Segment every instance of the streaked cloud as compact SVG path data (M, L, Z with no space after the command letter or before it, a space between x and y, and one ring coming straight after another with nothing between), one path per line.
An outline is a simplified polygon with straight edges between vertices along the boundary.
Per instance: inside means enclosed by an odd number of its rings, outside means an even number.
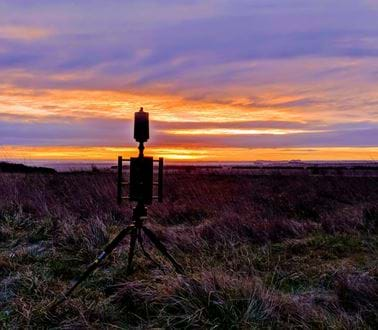
M186 129L172 130L168 130L162 131L169 135L216 135L220 136L239 135L285 135L289 134L310 133L322 133L326 131L318 131L310 130L310 131L295 129L256 129L234 128L205 128L201 129Z

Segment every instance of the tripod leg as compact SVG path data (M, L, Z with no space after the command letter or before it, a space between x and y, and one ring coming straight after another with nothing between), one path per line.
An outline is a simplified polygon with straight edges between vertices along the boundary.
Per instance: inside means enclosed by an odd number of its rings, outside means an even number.
M132 261L135 253L135 249L137 237L137 229L136 227L132 230L131 234L130 245L128 257L127 274L130 274L132 269Z
M154 264L165 274L165 273L161 266L157 261L153 259L149 253L145 250L143 240L141 233L141 231L139 231L138 234L138 241L143 253L147 259L148 259Z
M163 256L167 258L175 268L178 273L183 275L184 273L183 267L178 263L176 261L169 253L166 248L157 237L153 232L144 226L142 228L144 232L156 247L163 255Z
M81 275L71 287L63 294L63 298L55 305L57 305L64 301L75 289L78 286L85 280L89 277L89 275L95 271L101 263L116 247L122 240L128 234L136 228L132 224L122 230L105 248L96 259L93 263L89 265L87 269Z

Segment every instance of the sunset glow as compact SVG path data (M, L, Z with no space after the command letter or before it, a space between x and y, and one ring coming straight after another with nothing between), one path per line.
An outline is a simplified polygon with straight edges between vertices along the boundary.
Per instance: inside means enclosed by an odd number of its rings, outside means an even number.
M193 129L169 130L163 131L168 134L179 135L221 135L225 136L230 135L277 135L296 134L310 132L314 132L314 131L299 130L291 129L229 129L223 128L225 129ZM316 133L320 131L315 131Z
M368 160L372 161L378 159L378 147L372 148L281 148L255 148L251 149L239 148L203 148L199 149L195 148L163 147L157 148L151 147L148 152L148 156L163 157L169 161L179 162L194 161L198 162L205 161L233 161L238 162L242 161L275 160L273 161L300 159L306 161L317 159L320 160ZM113 161L116 163L117 156L121 155L127 158L136 155L136 148L92 147L54 147L4 147L0 149L0 154L3 160L20 160L24 161L39 160L87 161L85 160L102 161Z
M0 4L0 148L2 159L112 160L120 153L135 154L135 143L132 137L132 114L142 106L151 114L151 137L149 145L152 154L176 161L242 161L262 159L273 160L376 160L378 143L378 19L378 8L369 1L346 1L342 6L335 0L322 4L317 1L292 2L288 0L262 2L253 0L173 2L165 0L158 4L150 1L141 1L136 3L109 1L106 6L101 2L50 2L39 0L28 3L16 1Z

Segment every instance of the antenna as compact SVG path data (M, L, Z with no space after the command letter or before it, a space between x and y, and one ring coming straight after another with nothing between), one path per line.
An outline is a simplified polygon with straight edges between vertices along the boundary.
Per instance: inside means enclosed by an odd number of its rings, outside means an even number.
M143 224L147 217L147 205L151 204L155 198L159 202L163 202L163 157L156 160L151 157L144 156L144 143L148 141L149 137L149 113L140 108L140 110L134 114L134 138L139 144L139 156L124 160L122 156L118 156L117 183L117 201L119 205L125 200L132 202L136 202L136 206L133 208L132 223L123 229L104 249L95 260L78 279L66 292L63 296L55 305L56 306L65 300L75 289L78 286L96 270L102 262L118 245L127 235L130 235L130 242L127 271L128 275L132 270L132 262L135 252L135 248L138 241L141 246L142 250L147 258L157 264L143 247L143 233L172 265L179 274L185 274L182 266L171 256L166 248L154 233ZM129 162L129 182L123 181L123 162ZM154 163L157 163L157 181L154 182ZM129 191L127 195L124 195L124 187L129 185ZM157 187L156 191L156 195L154 195L154 187Z

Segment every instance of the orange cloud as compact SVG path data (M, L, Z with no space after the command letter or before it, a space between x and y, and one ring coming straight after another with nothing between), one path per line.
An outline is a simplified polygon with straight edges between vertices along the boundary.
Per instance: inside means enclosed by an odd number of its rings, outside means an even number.
M10 39L24 41L30 41L45 38L51 35L53 31L43 28L33 27L29 26L9 25L0 26L0 38Z
M239 121L257 121L261 120L290 121L301 123L313 120L325 120L329 122L342 122L344 118L336 111L329 111L321 108L322 102L315 106L306 104L293 106L286 103L299 102L306 96L296 95L288 89L286 96L282 90L275 92L261 92L258 102L253 102L236 96L225 101L197 100L187 99L179 95L149 91L138 92L130 91L51 89L30 89L0 84L0 116L10 115L23 117L27 120L45 121L50 120L81 120L90 118L105 119L131 119L134 112L142 105L151 113L151 118L157 121L174 122L212 122L217 123ZM367 120L364 112L358 113L354 111L350 112L346 109L343 115L348 116L348 122ZM30 73L15 70L7 74L18 77L26 74L30 80ZM364 106L360 100L350 100L355 103L359 102L362 110ZM370 94L369 99L374 100L377 94ZM351 109L355 108L357 104L352 104ZM322 98L314 93L313 97ZM333 106L327 103L326 107ZM355 99L359 98L358 94Z
M140 106L144 106L150 113L153 120L171 122L177 121L186 122L218 122L264 120L298 120L298 115L292 110L290 114L280 109L267 109L251 106L247 108L239 105L210 101L202 101L188 100L176 95L171 94L137 93L118 91L94 90L59 90L49 89L41 91L15 87L8 85L0 86L0 114L22 115L29 119L33 117L39 120L50 118L60 119L65 118L77 119L94 118L127 119L132 118L133 114ZM303 115L300 121L304 120Z
M163 130L164 133L175 135L227 135L225 136L232 135L285 135L289 134L310 133L317 133L326 132L323 130L312 130L290 129L247 129L209 128L208 129L204 128L205 129L189 129L167 130Z

